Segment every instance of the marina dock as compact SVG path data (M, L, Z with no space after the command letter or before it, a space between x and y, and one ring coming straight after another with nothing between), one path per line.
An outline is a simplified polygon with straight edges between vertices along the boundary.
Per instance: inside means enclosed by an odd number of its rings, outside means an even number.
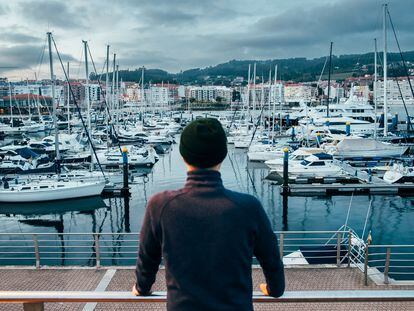
M133 267L109 267L105 269L72 268L68 269L42 269L38 270L32 269L6 268L0 269L0 276L3 281L0 285L0 290L31 291L79 291L120 292L130 291L135 278ZM306 291L385 290L396 291L403 290L414 290L414 285L378 285L370 280L368 286L364 286L364 277L360 270L355 268L344 268L312 266L306 268L297 268L289 267L285 268L287 291ZM353 310L412 310L414 306L414 301L408 301L402 302L395 301L391 302L352 302L330 303L255 303L255 310L342 310L346 311ZM149 310L166 310L165 303L150 302L134 303L46 303L45 310ZM157 291L166 291L166 285L164 279L165 270L161 269L152 290ZM253 289L257 291L260 283L265 281L261 269L254 267L253 272ZM14 311L23 310L22 304L0 304L0 310Z
M308 195L312 194L316 195L343 194L348 194L352 193L361 194L388 194L386 195L407 194L411 193L414 189L414 183L394 184L363 184L364 183L349 184L333 183L329 184L315 183L309 184L289 184L289 193L292 195ZM280 188L280 192L283 192L282 188Z

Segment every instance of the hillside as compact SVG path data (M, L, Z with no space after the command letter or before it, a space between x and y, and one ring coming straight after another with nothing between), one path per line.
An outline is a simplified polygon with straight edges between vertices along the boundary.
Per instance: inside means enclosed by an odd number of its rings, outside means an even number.
M269 74L269 69L278 65L278 79L290 80L298 82L313 81L318 80L327 56L313 59L299 58L264 60L232 60L228 62L204 68L197 68L191 69L175 74L159 69L145 69L145 82L158 83L162 82L167 83L196 84L218 84L229 85L232 80L236 77L243 77L246 79L249 64L256 63L258 77L264 76L265 81ZM357 54L334 56L332 61L333 71L333 77L340 80L348 77L374 73L374 53L367 53L365 54ZM401 76L404 74L399 53L388 53L389 72L389 76ZM124 81L131 81L138 82L141 78L141 69L128 70L119 71L119 77ZM404 57L410 69L413 67L414 57L414 51L403 52ZM379 54L379 64L381 64L382 54ZM328 69L326 65L325 75Z

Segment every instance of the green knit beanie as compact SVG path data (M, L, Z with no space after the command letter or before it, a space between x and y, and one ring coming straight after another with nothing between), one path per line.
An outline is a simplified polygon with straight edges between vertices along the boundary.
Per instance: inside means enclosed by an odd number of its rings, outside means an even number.
M221 124L217 119L211 118L201 118L203 119L198 119L192 122L185 127L181 135L179 149L182 156L187 163L198 168L210 168L222 162L225 158L227 154L227 137Z

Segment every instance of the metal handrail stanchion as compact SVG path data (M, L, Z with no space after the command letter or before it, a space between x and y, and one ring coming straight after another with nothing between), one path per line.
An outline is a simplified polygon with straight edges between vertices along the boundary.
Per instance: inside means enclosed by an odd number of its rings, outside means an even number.
M101 265L100 260L100 249L99 240L99 236L98 234L94 234L95 246L95 252L96 258L95 256L96 262L96 268L99 269Z
M340 258L341 250L341 233L338 233L337 236L337 244L336 259L336 263L338 267L340 266L341 262Z
M390 264L391 248L389 247L387 247L386 252L386 258L384 270L384 282L385 284L389 284L389 272Z
M347 266L349 269L351 262L351 256L352 240L352 232L350 229L348 232L348 253L347 255L348 259Z
M36 269L39 269L40 267L40 257L38 241L37 236L36 234L33 234L32 237L34 245L35 257L35 263Z
M280 234L279 245L279 250L281 258L283 258L284 252L284 233L282 233Z

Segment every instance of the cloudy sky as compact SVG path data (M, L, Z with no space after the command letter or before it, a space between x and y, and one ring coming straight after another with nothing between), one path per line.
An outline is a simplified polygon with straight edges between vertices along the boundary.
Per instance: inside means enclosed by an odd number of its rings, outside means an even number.
M94 58L101 70L105 54L106 44L111 44L111 54L116 52L121 68L136 68L144 65L150 68L159 68L174 72L191 68L208 66L234 59L266 59L296 57L318 57L328 54L329 42L334 41L334 54L369 52L373 49L373 38L378 36L381 46L382 38L381 30L382 24L381 0L184 0L73 0L69 1L41 0L0 0L0 75L15 80L30 78L47 76L46 57L41 57L46 41L46 31L52 31L60 52L71 62L74 76L83 74L80 61L82 54L82 40L88 40ZM403 50L414 50L414 20L411 15L414 10L414 0L389 0L389 9L394 21ZM390 42L390 48L395 50L395 44Z

